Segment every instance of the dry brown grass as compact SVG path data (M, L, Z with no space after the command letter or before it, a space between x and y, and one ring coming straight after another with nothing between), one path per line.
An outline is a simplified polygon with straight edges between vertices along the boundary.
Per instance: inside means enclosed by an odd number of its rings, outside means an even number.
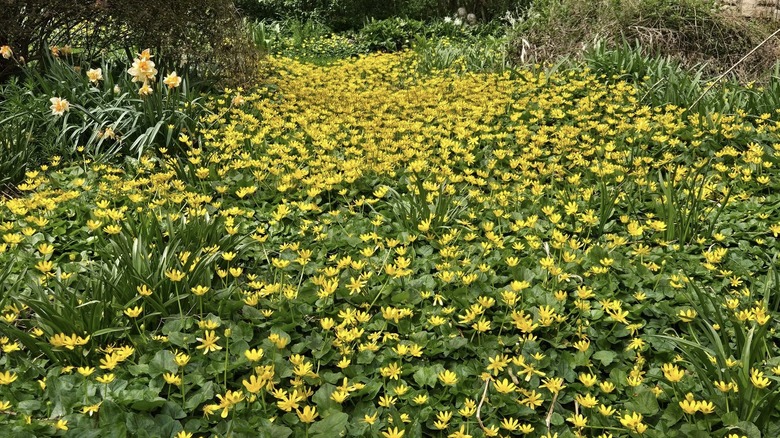
M577 58L598 40L612 47L626 43L633 45L639 44L648 55L669 57L690 68L703 68L704 73L714 76L728 69L775 30L780 23L743 17L714 8L711 3L701 0L632 0L619 2L611 0L584 1L576 0L548 0L541 6L514 39L513 53L516 60L522 62L547 63L563 57ZM769 41L735 69L734 76L745 81L760 79L770 71L780 55L780 40L775 39Z

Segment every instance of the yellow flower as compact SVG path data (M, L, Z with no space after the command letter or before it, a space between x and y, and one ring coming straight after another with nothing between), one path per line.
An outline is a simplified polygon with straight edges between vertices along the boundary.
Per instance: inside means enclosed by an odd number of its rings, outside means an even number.
M96 379L99 383L106 384L110 383L115 380L115 376L113 373L109 373L98 377Z
M673 383L679 382L684 377L685 373L684 371L679 369L675 364L667 363L662 366L662 370L666 379Z
M207 417L214 414L215 412L219 410L220 406L216 404L208 404L203 407L204 416Z
M501 427L511 432L512 432L516 431L520 426L520 421L514 418L503 418L501 422Z
M575 414L577 415L573 415L567 419L574 427L578 428L582 428L586 427L588 419L582 415L580 414Z
M555 394L559 392L566 387L562 378L551 378L543 380L543 384L539 386L548 389L551 393Z
M329 330L335 325L335 321L331 318L323 318L320 322L321 327L325 330Z
M98 404L90 405L82 407L81 412L83 414L87 414L91 416L99 411L99 406L100 408L101 403L96 403Z
M142 82L145 84L150 80L155 80L155 76L157 73L154 62L150 60L151 56L148 49L146 49L135 59L130 69L128 69L128 73L133 76L132 81L135 82Z
M245 103L245 99L239 94L237 94L232 98L231 103L234 106L239 106Z
M54 424L54 428L57 430L61 430L66 431L69 429L67 425L68 421L64 419L60 419Z
M575 401L579 403L582 406L586 408L591 408L595 407L598 403L597 399L593 395L589 394L584 395L579 394L575 397Z
M305 399L303 396L298 393L298 390L294 390L291 394L283 394L279 401L277 401L277 406L281 409L287 412L290 412L294 409L298 409L299 405L297 404Z
M53 270L53 262L49 261L39 261L35 266L35 268L45 274Z
M163 83L168 86L169 89L171 89L179 87L182 81L182 78L178 76L176 72L174 71L168 75L164 78Z
M265 386L267 382L262 379L258 379L256 375L251 375L248 381L243 379L242 383L247 390L248 391L253 394L257 393Z
M698 407L700 412L704 414L710 414L714 412L715 408L714 404L712 402L708 401L699 401L699 405Z
M448 435L448 438L472 438L472 436L471 435L466 433L465 430L465 425L461 425L458 430Z
M218 394L217 397L220 402L218 407L223 409L221 416L223 418L227 418L229 409L244 400L244 394L239 391L234 391L228 390L224 395Z
M499 431L500 431L499 427L495 425L491 425L489 426L485 426L484 430L483 431L486 437L495 437L499 435Z
M64 115L64 113L69 111L69 103L67 100L56 97L52 97L50 100L51 104L50 108L52 111L52 115L60 116Z
M0 46L0 56L1 56L5 59L9 59L13 56L13 52L11 48L7 45L2 45L4 46Z
M690 323L691 322L696 318L697 314L696 310L691 309L687 309L685 310L681 310L678 314L678 316L682 322Z
M189 432L182 430L183 431L179 431L176 435L175 438L192 438L193 436L193 434Z
M597 383L598 380L596 376L592 374L586 373L580 373L579 378L580 382L586 387L589 388L593 386Z
M770 384L770 380L764 376L764 373L756 369L751 369L750 379L752 384L759 389L767 388Z
M330 398L334 401L340 404L342 403L348 398L349 394L347 391L341 390L337 390L332 393Z
M9 372L11 371L8 371L0 373L0 385L8 385L13 382L17 380L18 376L14 373Z
M363 420L366 424L373 425L376 421L378 417L378 412L378 411L371 415L365 414Z
M699 410L698 408L699 404L694 398L693 393L687 393L685 400L679 401L679 405L686 414L693 415Z
M182 383L182 378L176 374L172 373L164 373L163 376L164 379L168 384L176 386L180 386Z
M599 406L599 413L602 415L609 417L613 415L616 411L617 410L613 407L602 404L600 405Z
M205 294L211 289L207 286L199 285L198 286L191 288L191 292L196 296L201 296Z
M137 306L133 308L129 308L124 310L124 314L131 318L137 318L141 314L143 310L143 306Z
M178 282L182 280L185 276L185 273L180 271L176 269L171 269L166 271L165 272L165 276L170 280L174 282Z
M640 429L642 429L643 423L642 424L643 417L640 413L632 412L626 414L622 417L620 419L621 424L630 430L639 432Z
M600 389L605 393L609 394L615 390L615 386L612 382L606 381L599 383L599 385Z
M180 367L183 367L187 365L190 359L190 356L186 354L181 352L177 352L174 358L175 363Z
M95 372L95 368L93 367L77 367L77 372L83 376L88 376Z
M383 377L386 377L394 380L398 380L401 374L402 370L401 366L400 366L395 361L387 366L380 368L380 372Z
M405 430L400 430L396 427L397 428L389 428L385 431L382 432L382 436L385 438L401 438L405 435Z
M526 435L531 433L535 430L533 426L531 424L525 423L527 424L523 424L519 427L518 431Z
M86 74L90 82L95 83L99 82L99 81L103 80L102 69L100 68L96 68L98 69L89 69Z
M397 401L397 398L392 396L387 395L389 396L381 396L379 400L379 405L386 408L391 408L389 407L394 406Z
M258 361L263 357L264 353L264 352L262 348L257 348L259 349L249 349L244 351L244 355L249 362L254 362Z
M302 423L310 423L314 422L318 414L315 407L305 406L302 411L296 410L297 415Z
M454 414L450 411L439 411L436 416L437 420L434 423L434 427L440 430L443 430L447 428L451 419Z
M444 370L437 375L438 379L443 385L450 386L455 385L458 381L457 375L453 372L448 370Z
M499 393L506 394L514 392L517 388L514 383L505 378L505 379L501 380L497 380L493 382L494 387Z
M205 332L205 338L195 338L202 343L195 348L198 349L202 349L204 355L210 352L214 351L218 351L223 348L216 343L221 338L215 335L215 332L212 330Z

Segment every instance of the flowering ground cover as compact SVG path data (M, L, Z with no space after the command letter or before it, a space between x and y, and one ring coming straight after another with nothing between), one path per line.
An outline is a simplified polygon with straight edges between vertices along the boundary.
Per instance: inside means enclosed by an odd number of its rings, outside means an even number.
M28 174L18 197L0 200L0 280L1 296L0 421L13 436L268 436L480 437L485 436L742 437L777 436L780 365L775 328L780 295L777 270L778 234L777 114L689 116L679 107L641 107L634 87L583 71L419 74L412 53L370 55L321 67L281 58L269 59L269 84L255 91L231 90L209 102L213 115L201 121L201 131L175 133L182 157L161 149L120 164L58 159Z

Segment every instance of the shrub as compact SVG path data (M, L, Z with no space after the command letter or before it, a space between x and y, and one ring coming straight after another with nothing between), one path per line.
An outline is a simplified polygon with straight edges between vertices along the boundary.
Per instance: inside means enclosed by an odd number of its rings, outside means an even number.
M530 0L469 0L465 1L447 0L403 0L391 2L382 2L363 0L237 0L236 4L242 13L249 17L260 20L280 20L293 18L300 20L321 20L336 31L357 30L369 19L382 20L393 17L427 21L452 15L461 7L485 22L501 17L508 11L525 10L530 4Z
M372 20L361 29L359 36L362 40L366 42L371 50L396 51L409 46L415 36L423 33L425 26L423 22L415 20L409 20L398 18L383 20Z
M70 0L55 3L47 0L9 0L0 11L0 45L8 44L23 62L40 61L52 46L75 46L74 55L84 62L94 62L107 54L124 54L128 62L139 48L153 48L159 63L174 66L180 70L187 68L205 77L223 79L230 83L249 81L256 70L257 55L246 36L235 8L231 0L175 0L167 2L131 2L108 0L89 2ZM0 60L0 79L20 72L11 60Z
M650 0L581 2L569 0L542 0L535 3L529 12L526 20L518 26L513 45L514 59L523 62L545 62L564 56L578 57L598 40L611 47L627 44L640 44L645 54L670 57L680 62L686 67L706 65L705 75L724 71L761 42L771 31L765 23L735 16L722 11L710 0ZM753 78L768 72L777 57L777 43L764 46L736 71L736 77Z

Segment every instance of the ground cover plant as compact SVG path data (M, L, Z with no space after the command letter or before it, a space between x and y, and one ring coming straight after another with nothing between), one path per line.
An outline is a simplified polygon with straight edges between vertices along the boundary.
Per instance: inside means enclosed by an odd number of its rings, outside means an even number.
M88 147L92 129L79 112L79 92L38 98L51 124L67 134L81 125L72 154L27 171L13 193L0 200L0 424L14 436L374 436L383 437L448 436L758 437L779 435L780 364L776 328L780 222L777 173L778 113L700 112L671 105L645 106L636 84L581 68L555 71L498 69L490 74L456 63L420 67L424 59L412 51L364 55L320 66L276 56L267 58L265 86L202 97L198 126L174 125L170 134L123 158L103 159ZM180 91L182 80L149 64L154 53L143 51L125 75L137 80L121 87L144 104ZM83 87L110 94L102 80L82 69Z

